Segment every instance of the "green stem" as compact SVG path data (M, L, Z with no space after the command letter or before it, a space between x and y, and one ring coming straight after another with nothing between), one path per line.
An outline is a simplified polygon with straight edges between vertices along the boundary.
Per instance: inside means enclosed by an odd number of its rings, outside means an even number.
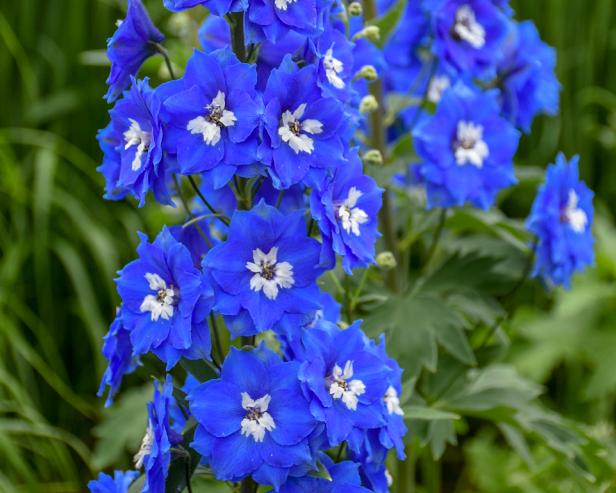
M378 108L370 114L372 135L371 143L372 147L380 151L384 161L387 162L386 130L385 125L385 110L383 86L380 78L370 85L370 93L378 101ZM396 230L392 208L391 191L386 184L382 199L382 206L379 213L380 223L386 249L392 252L399 266L400 266L400 257L398 249ZM402 290L401 271L400 267L387 271L387 284L390 290L394 292L399 292ZM364 15L367 25L377 17L377 13L375 0L366 0L364 3Z
M168 52L161 44L156 42L150 41L150 44L152 44L157 52L163 57L166 66L170 76L172 79L176 79L174 72Z
M210 211L211 213L216 215L227 227L230 223L228 219L224 216L218 213L213 207L207 200L200 190L198 186L193 177L189 175L188 178L190 184L197 195Z
M257 485L251 478L247 478L243 480L242 481L240 487L240 493L255 493L257 490Z
M213 313L210 313L210 322L212 330L214 337L214 344L216 348L217 353L218 353L221 364L224 360L224 354L221 343L217 323L215 317Z

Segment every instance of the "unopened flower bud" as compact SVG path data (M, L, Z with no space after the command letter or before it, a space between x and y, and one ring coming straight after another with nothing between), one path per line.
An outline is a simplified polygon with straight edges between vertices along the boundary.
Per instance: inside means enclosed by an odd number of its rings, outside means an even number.
M361 38L365 38L371 41L377 43L380 39L380 30L378 26L371 25L367 26L353 36L353 41Z
M341 320L337 322L338 327L343 330L348 328L349 326L349 324L348 323Z
M360 103L359 109L361 113L370 113L378 109L379 105L377 99L372 95L368 95L363 97Z
M352 2L348 7L348 11L349 15L354 16L361 16L363 13L363 8L360 2Z
M395 257L393 253L389 251L385 251L378 254L376 258L376 262L379 267L385 270L389 270L394 268L398 265Z
M363 78L369 81L374 81L378 79L378 74L374 66L370 65L365 65L355 74L354 78L357 79Z
M367 165L378 166L383 166L383 157L380 151L376 149L372 149L365 152L362 157L362 161Z

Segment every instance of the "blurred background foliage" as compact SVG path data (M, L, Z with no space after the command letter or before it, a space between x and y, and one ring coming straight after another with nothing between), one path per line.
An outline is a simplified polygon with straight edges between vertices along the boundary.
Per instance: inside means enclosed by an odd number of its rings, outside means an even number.
M616 232L613 219L616 196L616 64L616 5L613 0L511 0L519 19L534 19L544 39L558 49L558 74L563 87L561 116L538 119L531 137L525 137L517 158L522 182L504 196L502 206L513 219L461 210L447 218L445 237L433 268L398 308L405 308L396 315L381 306L366 321L375 331L398 324L403 328L387 334L403 342L400 356L412 379L407 387L410 461L392 467L396 492L582 492L615 491L613 442L616 387ZM94 135L106 122L106 106L102 98L107 71L100 51L123 12L121 2L113 0L2 0L0 10L0 491L79 492L99 468L128 467L130 454L137 449L145 424L144 404L150 393L139 385L148 379L146 369L129 378L127 390L113 411L104 410L95 395L104 365L99 349L117 302L113 281L116 270L134 256L138 229L153 234L163 222L175 220L175 212L154 207L140 210L130 201L115 203L102 201L103 182L94 169L101 158ZM527 214L542 169L560 150L581 155L582 175L597 194L597 268L577 278L572 291L546 294L540 286L528 284L514 299L515 316L491 334L490 325L502 315L502 282L514 280L523 268L524 237L519 220ZM420 271L425 249L419 234L429 237L437 222L431 214L408 218L412 273ZM160 0L146 2L155 21L169 33L179 25L164 12ZM156 78L165 77L161 59L152 59L145 70ZM356 307L359 315L371 306L368 298ZM456 290L472 272L473 283Z

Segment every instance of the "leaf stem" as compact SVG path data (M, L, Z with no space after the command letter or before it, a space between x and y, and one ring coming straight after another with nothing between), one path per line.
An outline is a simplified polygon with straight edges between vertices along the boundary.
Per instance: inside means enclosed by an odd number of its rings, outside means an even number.
M200 190L198 186L193 177L193 176L189 175L188 178L190 184L197 195L210 211L211 213L216 215L227 227L230 223L228 218L223 215L219 214L207 200Z
M424 262L423 271L426 271L436 251L441 238L445 223L447 214L447 208L442 208L440 212L437 226L433 236L432 241Z
M172 79L176 79L176 78L170 58L167 49L161 44L156 42L150 41L150 44L153 45L157 53L159 53L164 59L164 61L170 76Z

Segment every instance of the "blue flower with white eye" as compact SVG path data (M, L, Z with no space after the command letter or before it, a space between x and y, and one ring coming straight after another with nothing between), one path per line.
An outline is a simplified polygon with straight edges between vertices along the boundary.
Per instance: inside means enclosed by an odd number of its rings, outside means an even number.
M558 114L559 104L560 85L555 73L556 61L556 54L554 49L542 41L536 28L532 21L517 23L515 34L511 36L509 41L505 46L505 55L497 69L497 81L502 94L504 114L528 134L534 118L539 112L554 115Z
M103 354L108 361L108 366L103 376L97 396L102 396L106 388L109 387L109 391L105 406L107 407L111 405L113 397L119 389L124 375L128 374L134 371L139 363L139 358L133 354L133 346L130 339L130 332L125 328L122 315L122 310L119 309L115 319L112 323L108 332L104 339Z
M250 167L248 175L254 174L253 166L257 159L257 130L261 112L255 89L256 81L256 69L252 65L240 63L230 49L226 48L207 54L196 50L188 62L184 76L181 80L169 82L159 92L165 95L163 115L167 124L165 145L171 152L176 153L181 174L208 173L212 175L214 187L218 188L226 184L236 172L242 176L248 176L240 169L246 166Z
M259 483L273 485L276 490L286 481L290 469L301 464L311 464L313 460L308 441L317 424L302 393L297 376L299 366L298 362L284 362L274 353L262 345L249 352L232 348L223 364L220 378L207 381L191 391L188 397L191 412L198 424L192 446L201 454L219 480L238 481L249 476Z
M166 480L171 459L171 447L181 443L183 437L174 430L170 419L172 407L177 406L173 394L173 383L170 375L168 375L160 390L158 382L154 382L154 392L153 401L148 404L148 425L139 451L134 457L135 465L137 469L144 467L146 479L142 493L165 493L165 480Z
M330 27L310 43L312 56L308 57L308 63L317 63L317 84L321 87L324 96L330 95L342 100L349 99L354 62L353 50L354 46L341 31Z
M163 158L163 128L159 119L160 101L155 91L150 88L147 79L141 80L133 79L133 83L129 91L125 92L123 98L117 101L114 107L110 112L111 122L99 135L99 141L105 155L103 165L97 169L104 175L106 182L106 198L119 199L129 193L139 200L139 205L143 207L147 193L151 190L157 201L164 204L173 205L167 185L173 166Z
M210 337L206 319L210 311L212 291L195 265L187 248L173 237L165 227L152 243L149 243L146 235L140 234L141 242L137 249L140 258L123 267L116 280L118 292L123 301L122 309L124 325L130 333L130 340L133 346L133 354L138 356L151 351L167 364L168 369L172 368L182 356L191 359L210 359Z
M311 215L318 222L323 241L322 261L325 266L332 267L335 263L335 254L341 255L344 269L350 274L353 268L365 267L374 262L374 252L376 239L379 235L378 230L378 215L381 205L382 190L371 177L364 175L362 171L362 162L356 150L352 150L346 161L337 166L332 177L326 176L314 189L311 196Z
M276 43L285 35L290 32L296 32L304 35L315 36L323 31L327 12L330 7L330 2L323 0L251 0L248 5L244 20L244 25L247 43L257 43L266 40Z
M563 154L559 154L555 163L548 167L544 184L539 189L527 222L527 227L538 239L533 275L542 278L549 286L560 285L570 287L572 274L594 264L594 257L592 227L594 212L592 201L593 193L579 178L578 163L579 159L576 155L569 163Z
M164 0L164 6L169 10L173 12L177 12L192 8L200 5L205 7L210 10L210 12L218 16L223 16L230 12L237 12L246 8L247 0Z
M361 486L361 480L358 469L359 465L350 461L346 461L335 463L325 453L319 453L319 460L326 469L331 479L320 478L307 475L300 477L291 477L282 486L279 490L279 493L369 493L371 491Z
M109 88L105 97L108 102L114 102L130 84L132 76L136 75L144 61L157 52L154 44L161 43L164 39L163 34L153 25L141 0L129 0L126 18L120 22L118 29L107 42L107 55L111 63L111 72L106 82Z
M303 332L301 340L301 347L296 345L294 351L296 359L302 362L299 377L302 382L305 394L311 398L311 411L318 420L325 423L327 436L330 446L336 446L348 438L354 429L366 430L383 427L386 423L383 413L383 398L386 394L391 370L375 352L368 339L361 330L358 321L344 331L331 323L321 322L318 326Z
M496 91L481 91L459 82L445 93L434 115L426 119L418 125L413 133L417 152L422 161L417 172L427 187L428 207L441 207L460 206L468 202L486 210L493 204L498 192L516 182L512 160L518 146L519 132L501 116Z
M329 97L323 97L317 83L317 66L309 65L299 69L288 56L279 68L271 72L264 94L265 113L264 118L264 141L260 150L263 161L272 165L271 173L276 188L286 188L301 181L312 168L322 169L331 166L336 159L342 157L344 146L340 133L345 121L344 110L339 100Z
M434 33L433 52L438 59L460 72L480 76L492 71L502 52L501 48L510 28L510 21L502 10L495 6L491 0L429 0L426 6L432 13L432 28Z
M275 208L267 205L263 200L250 211L236 211L231 220L227 241L211 249L204 259L203 267L213 280L216 299L214 309L227 317L232 336L250 335L270 329L287 313L308 313L318 308L319 291L315 281L320 273L318 266L320 246L317 241L307 237L305 221L301 210L286 216Z
M139 475L138 471L115 471L113 478L105 473L99 473L98 478L89 482L88 487L91 493L127 493L131 484Z

